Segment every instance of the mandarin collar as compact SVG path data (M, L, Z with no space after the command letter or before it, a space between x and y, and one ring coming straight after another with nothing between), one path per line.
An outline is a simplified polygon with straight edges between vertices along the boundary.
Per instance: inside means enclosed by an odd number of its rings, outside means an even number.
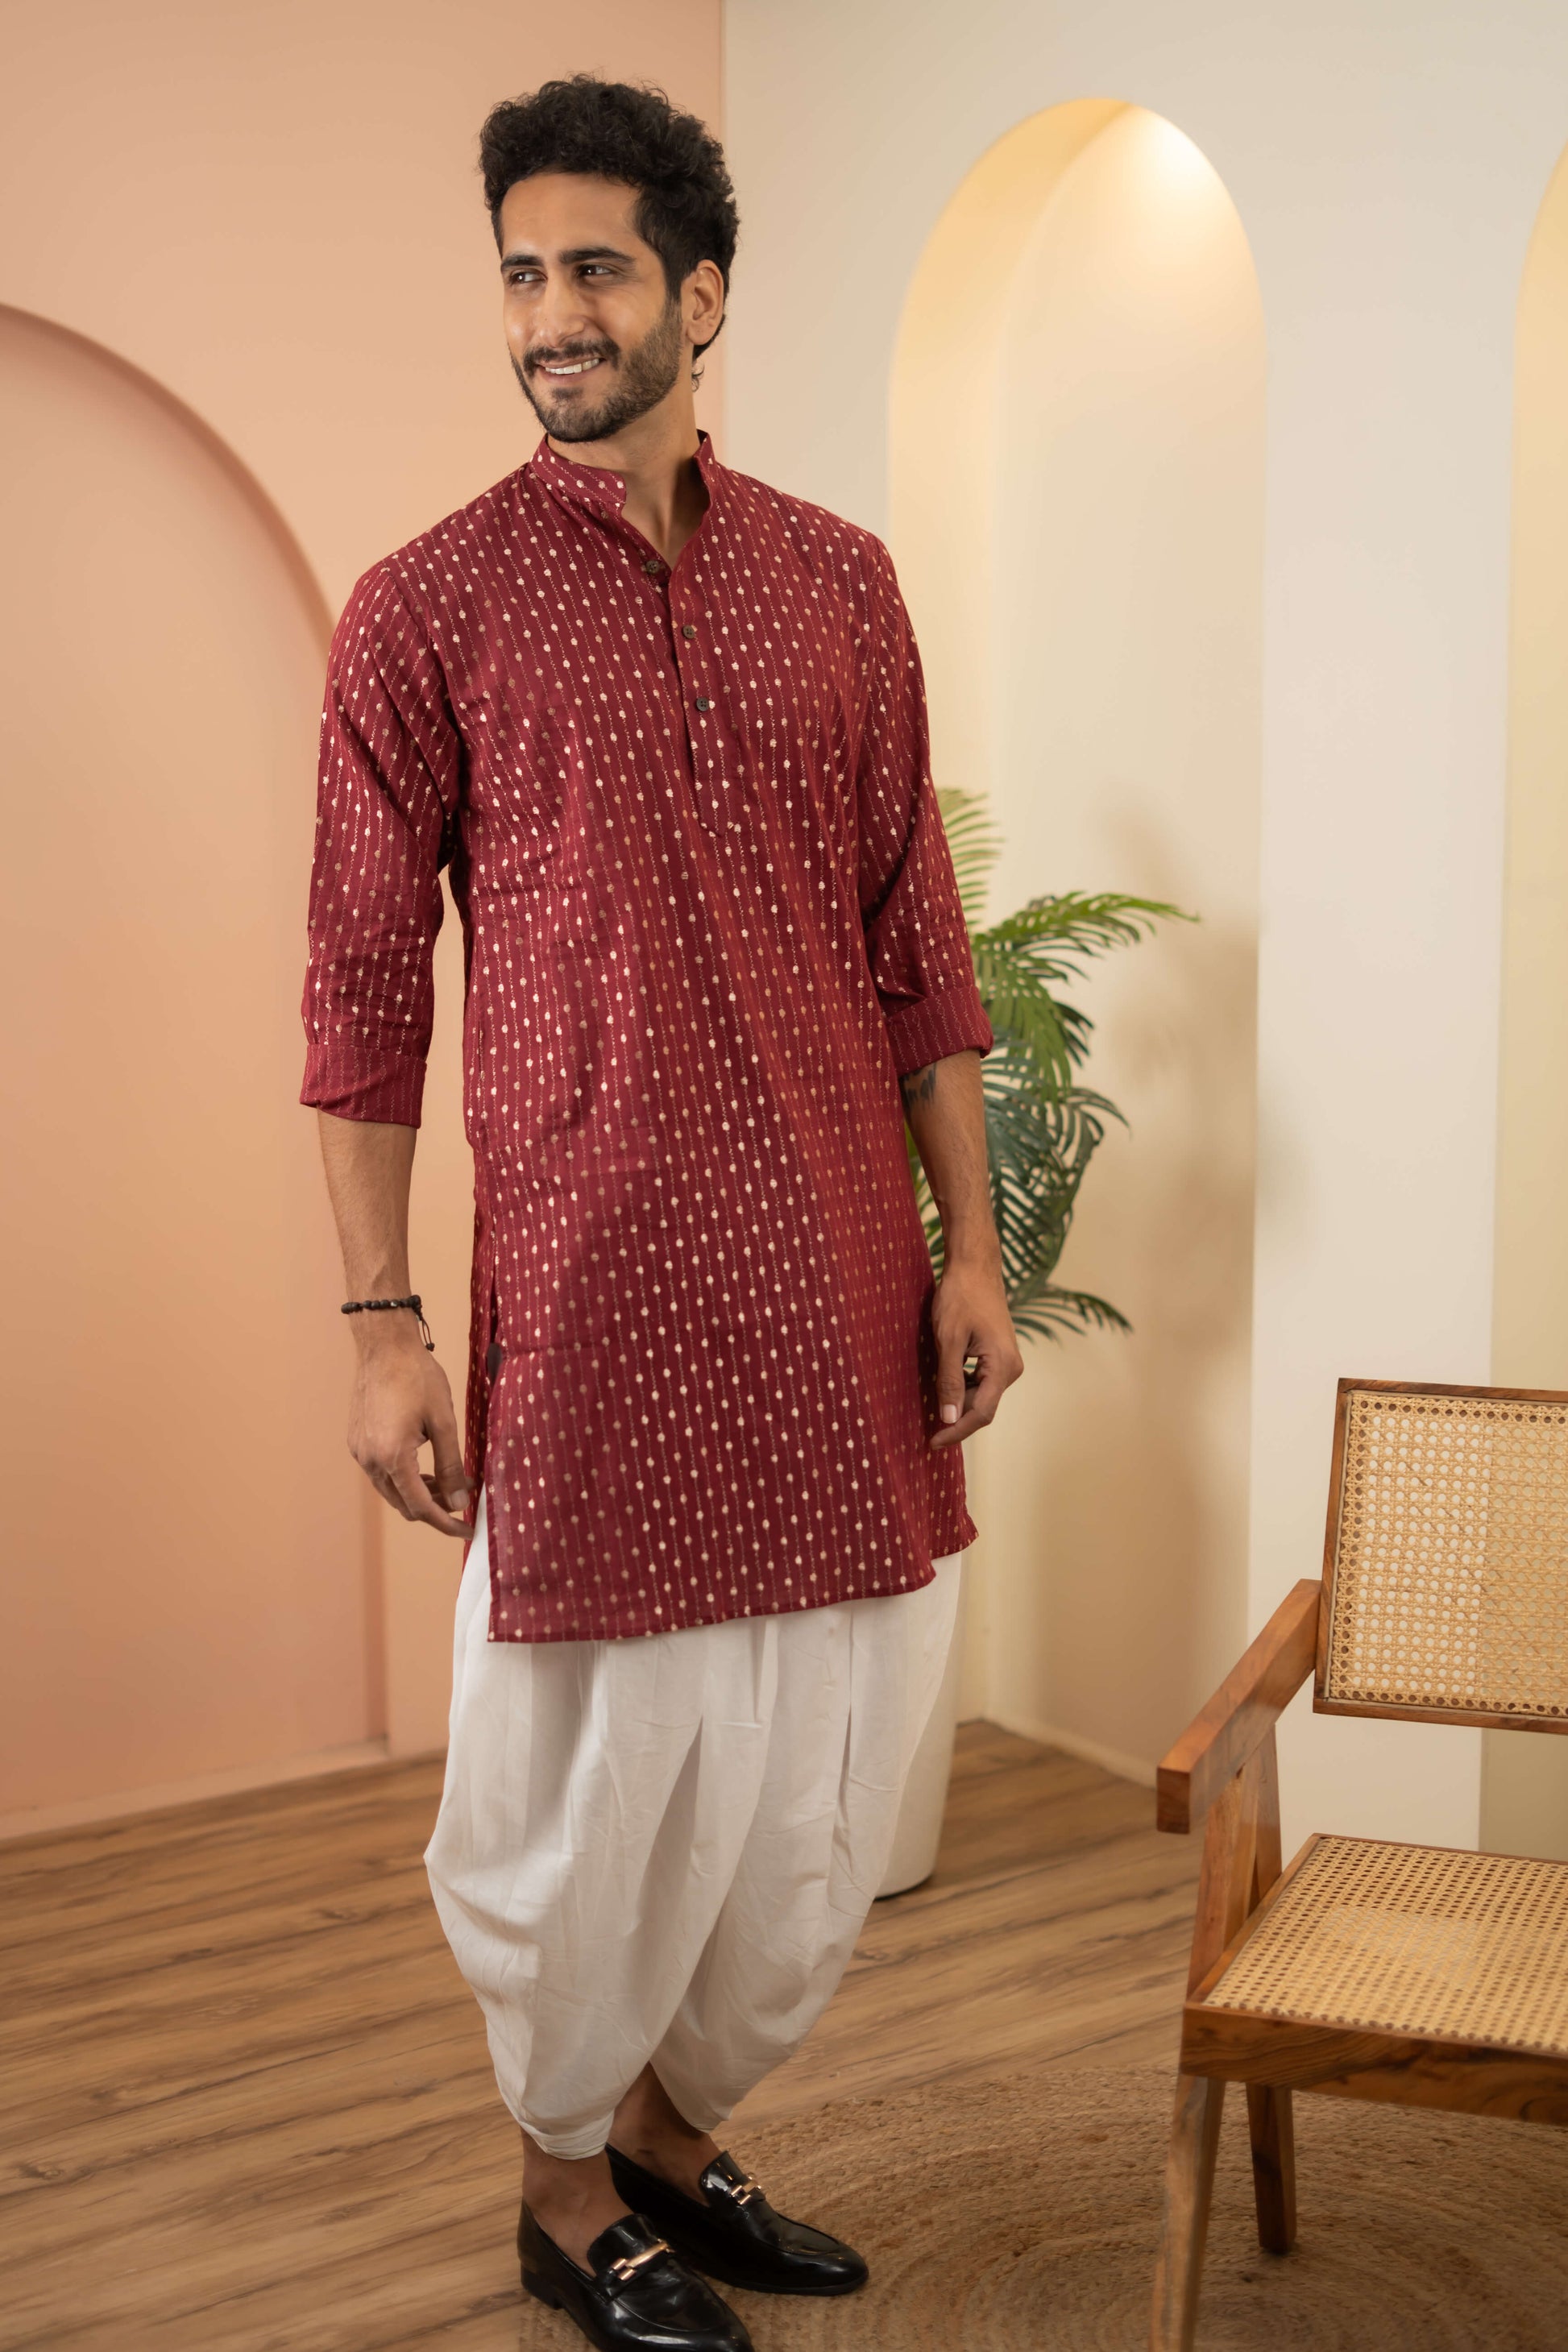
M562 457L552 446L546 433L527 463L539 479L565 501L619 517L624 509L626 491L626 476L615 470L585 465ZM695 455L712 504L718 493L721 467L714 451L710 435L699 426L699 446Z

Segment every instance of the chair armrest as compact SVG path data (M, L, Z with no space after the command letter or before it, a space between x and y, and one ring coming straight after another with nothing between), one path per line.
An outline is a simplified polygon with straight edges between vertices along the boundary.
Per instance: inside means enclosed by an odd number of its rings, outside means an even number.
M1247 1762L1314 1667L1321 1594L1321 1582L1305 1580L1295 1586L1223 1684L1161 1762L1157 1775L1157 1828L1185 1834L1205 1814L1228 1780Z

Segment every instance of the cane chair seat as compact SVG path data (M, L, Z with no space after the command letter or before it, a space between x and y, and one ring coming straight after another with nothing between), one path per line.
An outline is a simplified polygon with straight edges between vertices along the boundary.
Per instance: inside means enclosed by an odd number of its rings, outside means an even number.
M1568 1864L1326 1835L1313 1841L1194 2007L1219 2008L1263 2018L1417 2038L1426 2037L1568 2057Z

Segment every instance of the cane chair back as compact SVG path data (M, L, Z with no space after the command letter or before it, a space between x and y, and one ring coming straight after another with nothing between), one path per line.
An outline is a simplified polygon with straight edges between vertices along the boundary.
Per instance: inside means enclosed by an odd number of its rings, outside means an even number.
M1342 1381L1340 1384L1314 1703L1321 1711L1568 1732L1568 1398L1560 1394Z

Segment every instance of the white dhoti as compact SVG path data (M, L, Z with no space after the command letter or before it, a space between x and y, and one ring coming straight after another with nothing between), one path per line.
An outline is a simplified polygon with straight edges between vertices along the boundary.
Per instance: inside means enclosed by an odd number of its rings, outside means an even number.
M462 1973L481 2004L501 2096L517 2122L551 2155L584 2158L604 2147L616 2103L649 2061L681 2116L710 2131L761 2078L795 2051L834 1992L889 1863L905 1779L940 1686L955 1623L961 1554L937 1560L934 1582L912 1591L625 1639L529 1644L489 1642L489 1562L482 1496L457 1604L449 1750L441 1808L425 1858L439 1917Z

